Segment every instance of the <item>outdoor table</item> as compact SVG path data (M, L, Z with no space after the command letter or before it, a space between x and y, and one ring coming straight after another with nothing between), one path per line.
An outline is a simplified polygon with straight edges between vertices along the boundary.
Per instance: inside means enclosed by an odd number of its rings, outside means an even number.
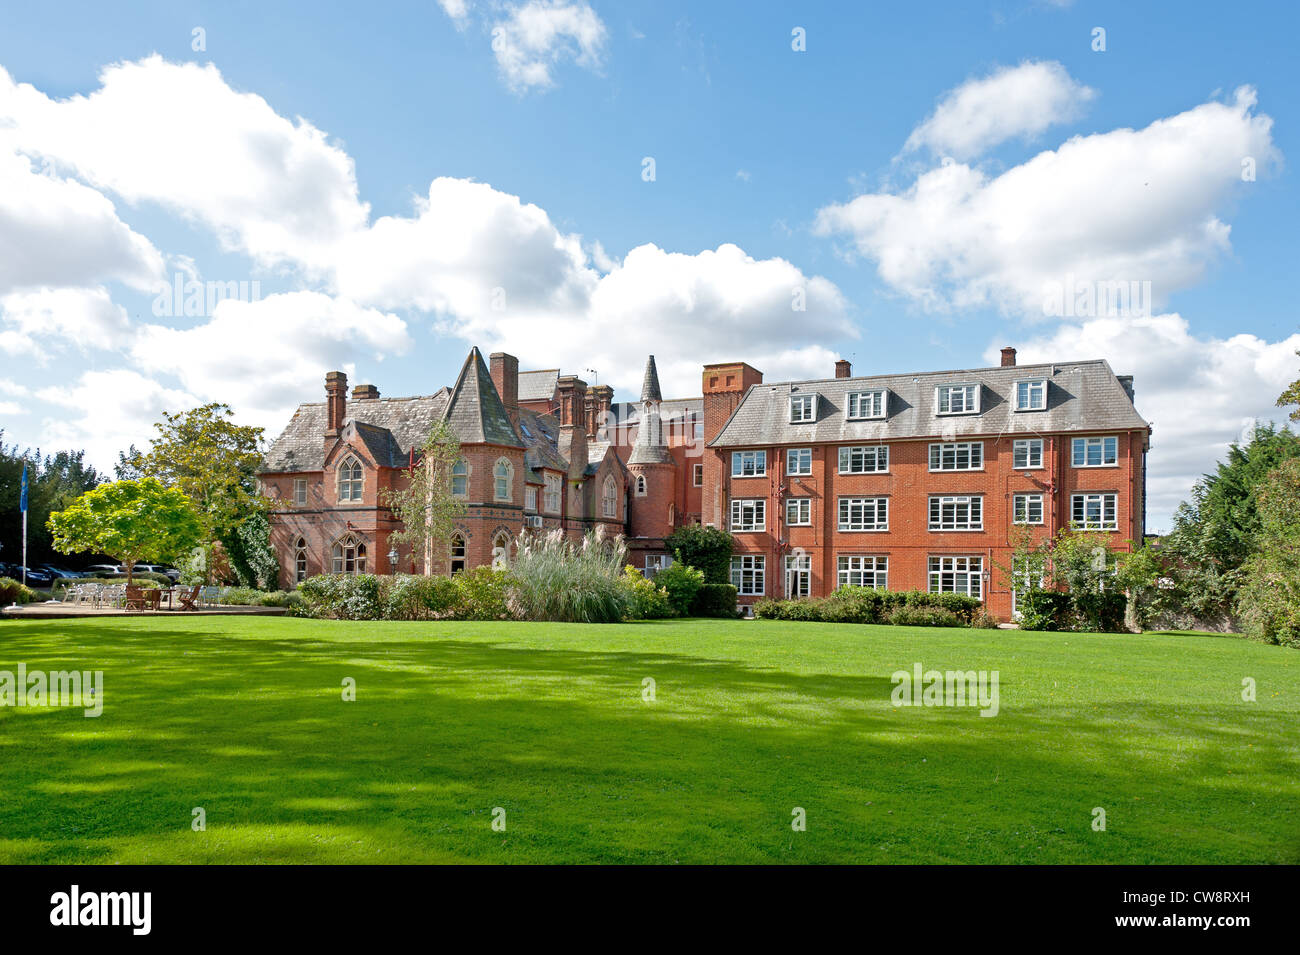
M173 610L176 597L179 590L184 589L173 586L165 589L160 589L160 598L165 598L168 610Z

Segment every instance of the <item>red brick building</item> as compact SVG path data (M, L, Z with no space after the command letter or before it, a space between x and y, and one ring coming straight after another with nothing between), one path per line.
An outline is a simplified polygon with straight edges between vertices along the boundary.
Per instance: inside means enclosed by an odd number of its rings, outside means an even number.
M326 376L327 402L303 405L269 451L262 479L268 493L287 503L273 518L273 540L289 580L320 572L419 570L400 549L395 569L388 559L393 518L381 504L380 489L400 485L434 419L445 418L462 441L464 473L455 478L468 508L442 573L507 558L519 534L559 526L576 539L598 523L627 536L631 562L652 571L668 561L664 538L680 525L697 521L729 530L736 542L731 575L745 605L763 596L818 596L843 583L973 593L1000 619L1012 617L1014 583L1005 572L1019 524L1044 537L1073 523L1113 535L1117 550L1143 538L1148 425L1134 409L1132 378L1116 376L1104 360L1017 366L1014 349L1004 349L1001 367L854 378L847 361L837 362L833 379L769 384L745 362L705 365L700 398L663 400L653 357L647 362L639 403L613 403L609 386L593 387L556 369L520 373L512 355L492 354L490 374L474 348L454 386L425 397L381 399L373 386L358 386L349 400L342 372Z

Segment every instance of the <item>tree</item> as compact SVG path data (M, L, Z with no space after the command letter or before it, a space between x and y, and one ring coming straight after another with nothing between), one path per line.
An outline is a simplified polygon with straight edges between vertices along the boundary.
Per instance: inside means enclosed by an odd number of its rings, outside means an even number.
M392 543L407 545L412 555L423 554L423 573L430 574L435 563L434 556L448 553L457 520L464 514L465 506L461 498L452 493L453 467L462 458L459 442L447 423L441 420L435 422L425 442L419 451L419 457L409 472L409 480L405 488L384 490L383 502L403 525L404 529L391 535Z
M1205 475L1193 488L1191 498L1176 509L1173 531L1161 542L1160 553L1167 566L1167 575L1174 586L1167 596L1179 606L1181 615L1206 625L1226 625L1230 623L1242 577L1242 566L1256 551L1261 526L1257 496L1268 475L1286 461L1300 457L1300 438L1288 429L1267 424L1255 426L1246 446L1234 443L1214 473Z
M146 453L135 452L134 456L124 455L118 466L120 472L158 479L164 486L178 488L192 501L200 514L206 540L220 539L226 544L242 523L254 512L266 510L268 505L258 492L256 473L263 460L261 447L264 429L233 424L233 409L222 403L210 403L178 414L163 413L163 421L154 424L159 436L151 440L151 449Z
M1079 629L1101 632L1118 629L1123 617L1123 599L1117 593L1123 582L1118 576L1119 555L1111 549L1112 540L1105 534L1071 528L1063 529L1052 538L1033 534L1028 527L1020 527L1013 537L1013 551L1010 565L997 564L999 570L1009 577L1024 624L1028 629Z
M48 521L56 549L63 553L91 551L108 555L126 567L128 585L132 581L134 564L141 561L171 563L197 545L202 533L201 521L189 499L177 488L165 488L156 478L144 478L138 481L120 481L104 484L84 494L65 509L51 514Z
M1271 643L1300 647L1300 459L1291 459L1272 472L1259 490L1258 501L1260 524L1257 553L1248 559L1243 568L1243 582L1239 592L1237 609L1250 633Z
M687 524L678 528L667 538L666 543L677 562L693 567L703 572L707 583L730 583L730 560L733 549L733 542L730 534L719 529L698 524Z
M1297 379L1287 387L1277 401L1278 407L1286 407L1292 405L1300 406L1300 379ZM1300 407L1290 412L1290 416L1291 420L1300 421ZM1297 356L1300 357L1300 350L1297 350Z
M60 451L53 455L42 455L39 449L20 450L17 445L5 446L0 431L0 560L19 561L21 552L21 515L19 509L20 482L24 462L28 467L29 488L28 503L28 565L55 561L56 555L46 523L50 512L61 509L86 491L98 485L104 479L94 468L85 463L83 451Z

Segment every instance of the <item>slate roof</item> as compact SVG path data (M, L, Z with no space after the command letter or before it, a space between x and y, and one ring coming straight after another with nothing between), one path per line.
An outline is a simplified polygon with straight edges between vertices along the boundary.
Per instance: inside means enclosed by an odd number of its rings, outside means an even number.
M1137 413L1130 395L1104 359L962 370L762 384L751 387L718 436L710 444L713 448L938 437L946 439L1002 434L1145 429L1150 425ZM980 413L965 415L935 415L935 386L964 383L981 385ZM847 420L847 394L852 392L880 388L889 390L885 419L855 421ZM1014 412L1013 391L1015 382L1027 379L1048 379L1047 409L1040 411ZM792 424L788 419L791 394L819 394L816 422Z
M559 369L545 369L518 373L518 401L552 400L558 383Z
M660 414L661 422L666 425L671 421L675 421L690 413L703 414L703 397L663 400L660 404ZM610 415L613 423L628 426L637 424L640 417L640 408L637 402L617 402L610 405Z
M526 447L514 428L493 383L487 367L477 347L473 347L463 366L443 416L462 444L487 443L512 447Z
M649 355L645 369L641 394L641 401L662 401L662 396L654 356Z
M434 422L443 415L450 392L444 388L433 395L398 398L350 399L346 402L345 421L363 424L389 432L387 441L382 441L367 431L357 430L373 454L379 448L387 448L387 454L400 465L409 459L409 452L422 446ZM265 456L264 472L318 471L324 468L324 436L327 425L326 402L301 403L283 431L272 443ZM383 462L382 452L376 456Z

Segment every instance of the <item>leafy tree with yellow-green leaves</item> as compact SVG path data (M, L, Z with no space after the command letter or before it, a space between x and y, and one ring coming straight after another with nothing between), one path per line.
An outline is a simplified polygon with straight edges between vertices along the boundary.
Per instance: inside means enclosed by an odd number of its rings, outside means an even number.
M202 535L202 523L193 505L183 492L176 488L168 488L156 479L147 477L136 481L124 480L103 484L85 493L63 510L51 514L48 521L55 549L62 553L89 552L107 554L125 567L128 585L132 582L134 565L139 562L173 563L197 545Z
M1300 378L1289 385L1279 397L1276 404L1280 407L1286 407L1292 405L1300 406ZM1290 419L1300 421L1300 407L1298 407L1290 413ZM1300 357L1300 350L1297 350L1297 356Z

